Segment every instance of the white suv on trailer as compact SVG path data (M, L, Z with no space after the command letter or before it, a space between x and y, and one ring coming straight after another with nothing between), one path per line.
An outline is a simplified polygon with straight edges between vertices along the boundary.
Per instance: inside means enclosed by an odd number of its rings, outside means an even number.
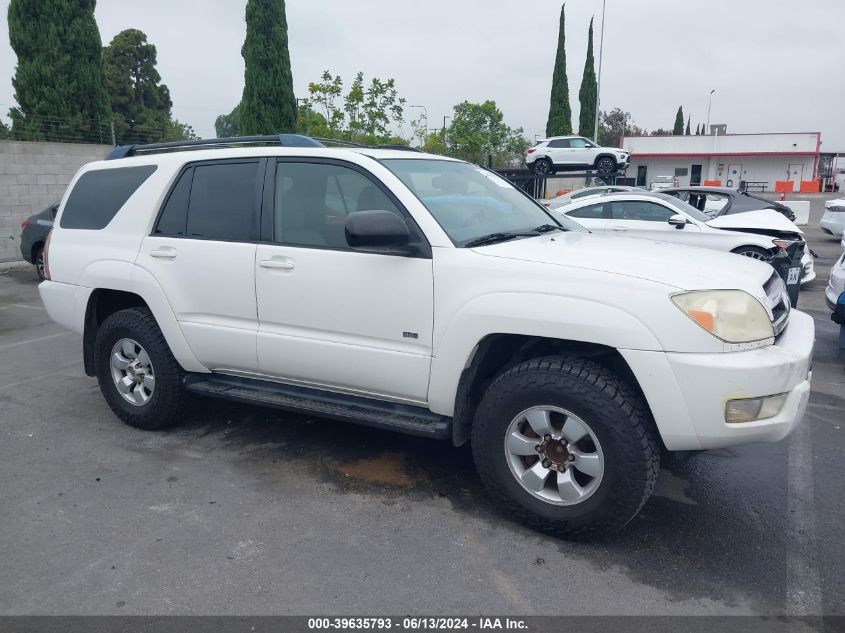
M498 175L466 162L410 151L369 148L326 148L308 138L282 135L274 148L245 145L207 149L204 141L186 144L194 151L171 151L171 145L119 148L112 159L83 166L63 198L48 246L41 296L52 319L82 335L84 366L119 419L141 429L158 429L180 421L188 392L300 411L463 444L469 440L480 477L502 506L529 525L569 536L621 528L636 515L653 491L663 451L693 451L785 438L802 419L809 396L813 319L790 307L782 282L765 263L700 249L592 234L571 220L555 217Z
M629 153L623 149L600 147L590 140L579 136L558 136L538 141L533 147L527 149L526 164L533 173L539 175L549 175L559 171L588 171L593 170L601 174L608 174L627 169L629 162Z

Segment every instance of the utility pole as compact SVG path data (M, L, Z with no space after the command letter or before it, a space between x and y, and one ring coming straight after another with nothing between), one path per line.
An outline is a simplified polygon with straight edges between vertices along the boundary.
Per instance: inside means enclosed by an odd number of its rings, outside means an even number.
M600 102L601 79L603 55L603 47L606 11L606 0L603 0L602 21L600 36L599 59L597 78L596 105L596 111L594 129L594 140L598 145Z
M113 118L110 124L111 138L112 146L113 146L117 147L114 121Z
M713 95L716 91L715 89L711 89L709 96L709 101L707 119L707 134L710 134L710 118L712 105L712 101Z

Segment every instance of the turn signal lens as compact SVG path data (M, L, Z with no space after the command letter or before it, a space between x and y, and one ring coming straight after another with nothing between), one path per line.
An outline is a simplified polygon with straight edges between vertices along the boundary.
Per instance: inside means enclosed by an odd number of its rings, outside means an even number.
M742 399L730 400L726 403L725 414L725 421L728 423L739 423L750 422L772 418L779 414L786 401L788 394L780 394L761 398Z
M672 300L689 318L711 334L728 343L745 343L763 340L774 337L774 330L769 315L759 300L743 290L711 290L707 291L694 291L672 295Z

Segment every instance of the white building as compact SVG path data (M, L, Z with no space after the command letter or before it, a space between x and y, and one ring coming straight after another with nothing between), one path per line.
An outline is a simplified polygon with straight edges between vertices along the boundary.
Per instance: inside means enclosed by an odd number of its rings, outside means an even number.
M631 162L626 175L636 180L636 185L647 187L658 176L673 176L680 186L711 184L738 188L741 181L746 181L751 189L770 191L800 191L804 182L804 190L809 191L814 186L809 182L817 180L821 140L819 132L809 133L733 134L724 135L623 137L622 147L630 152Z

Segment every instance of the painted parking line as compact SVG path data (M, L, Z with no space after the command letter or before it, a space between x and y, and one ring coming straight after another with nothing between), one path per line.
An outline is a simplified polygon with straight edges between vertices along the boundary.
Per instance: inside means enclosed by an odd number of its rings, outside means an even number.
M0 385L0 391L40 381L50 377L61 375L68 375L68 371L59 371L46 374L22 381L3 385ZM60 367L68 367L72 365L79 365L80 361L76 360L58 365Z
M786 587L786 614L796 616L821 616L821 583L817 557L816 524L814 494L811 425L804 422L790 438L788 460L787 548L786 563L787 570Z
M57 338L74 334L71 332L63 332L57 334L21 341L4 345L0 345L0 351L3 351L12 348L28 344Z
M22 304L10 304L5 306L0 306L0 310L6 310L14 308L21 309L26 309L42 311L46 311L45 308L37 306L33 306Z

